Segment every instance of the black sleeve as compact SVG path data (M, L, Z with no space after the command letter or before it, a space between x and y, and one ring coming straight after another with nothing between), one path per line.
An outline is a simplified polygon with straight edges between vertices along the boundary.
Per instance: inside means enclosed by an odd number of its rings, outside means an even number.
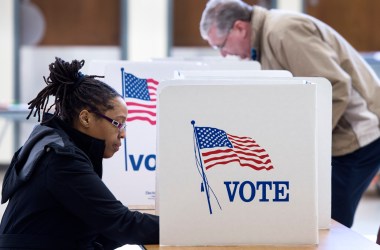
M117 242L121 244L158 244L159 240L159 220L158 216L131 211L116 199L97 174L95 173L91 164L85 156L77 155L63 155L54 153L49 156L49 165L55 167L50 167L47 173L46 180L47 186L52 195L71 213L81 219L85 223L111 241Z

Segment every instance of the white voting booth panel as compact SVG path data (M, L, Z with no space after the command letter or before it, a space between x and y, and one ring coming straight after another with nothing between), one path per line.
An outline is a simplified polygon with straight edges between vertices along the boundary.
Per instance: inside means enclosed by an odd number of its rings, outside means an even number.
M284 70L228 70L190 70L174 71L174 79L205 79L203 80L210 79L224 79L228 78L241 79L255 77L253 78L262 77L292 77L291 72Z
M174 65L174 70L187 70L185 71L194 70L254 70L261 70L261 66L259 62L255 61L229 60L223 60L223 58L218 60L206 60L203 58L194 58L191 60L189 60L174 58L163 59L158 60L154 60L147 62L136 62L121 60L93 60L90 62L88 74L95 74L104 75L105 73L106 66L110 64L116 64L120 66L125 63L132 64L140 64L159 65L158 68L165 67L165 65L169 66ZM172 79L172 75L170 75L169 78L164 79ZM192 66L196 65L196 67Z
M218 69L225 69L229 70L231 69L230 65L238 64L240 70L260 70L261 66L259 62L258 61L246 60L241 60L240 58L236 57L230 57L226 58L219 56L202 56L200 57L176 57L156 58L152 58L151 61L156 62L168 62L166 61L174 62L193 61L200 62L207 65L211 66L211 67L216 64ZM232 67L233 70L236 67Z
M234 61L230 63L214 63L209 65L204 63L184 61L178 62L141 62L121 61L97 61L91 62L89 69L89 74L101 75L105 76L104 81L113 87L125 96L129 111L127 123L127 137L123 144L123 148L112 158L104 160L103 180L118 199L128 206L155 206L155 180L156 158L156 89L162 80L172 79L175 70L225 69L227 64L229 69L234 69L239 68L239 61Z
M331 217L331 155L332 107L332 89L331 84L326 78L318 77L294 77L294 79L299 79L301 84L307 81L317 85L317 123L318 167L318 224L320 229L325 229L330 227ZM267 72L267 70L255 71L236 71L232 70L228 71L210 70L197 71L195 70L190 71L175 71L175 79L199 80L206 79L248 79L253 78L257 80L260 75L264 76L268 73L272 77L279 77L275 83L289 84L288 78L280 78L286 76L291 76L291 73L287 71L275 71L277 70ZM260 79L265 82L272 81L271 79ZM197 84L195 80L191 84Z
M160 245L209 245L314 244L318 243L317 196L316 180L317 176L317 86L313 84L302 84L306 81L289 78L287 84L279 83L275 78L264 80L198 80L195 85L193 80L180 80L164 81L159 89L158 122L157 186L158 190L156 207L160 216Z
M332 133L332 87L330 82L326 78L316 77L301 77L299 78L313 83L317 85L317 141L318 163L318 171L317 169L318 179L317 183L318 185L318 224L320 229L325 229L330 228L331 218L331 174L332 170L331 163Z
M221 59L219 60L203 60L202 63L207 67L204 69L224 70L260 70L261 66L259 62L255 61L251 61L231 60L225 60Z

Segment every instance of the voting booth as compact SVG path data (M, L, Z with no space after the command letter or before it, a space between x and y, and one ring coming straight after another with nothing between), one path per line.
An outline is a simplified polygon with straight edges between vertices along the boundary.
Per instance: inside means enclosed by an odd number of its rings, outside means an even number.
M332 113L332 89L331 84L326 78L318 77L295 77L292 79L297 79L301 80L301 83L310 82L317 85L317 136L318 158L317 178L318 188L318 224L320 229L325 229L330 228L331 216L331 149ZM267 82L269 77L271 78L276 77L276 83L286 84L291 83L288 78L292 76L290 72L279 70L271 70L247 71L231 70L227 71L213 70L183 70L175 72L174 79L200 80L217 79L221 80L222 79L253 79L258 80L258 78L263 77L262 81Z
M89 69L89 74L96 75L105 75L104 81L113 87L123 95L128 106L127 132L127 136L120 151L111 158L104 160L103 179L106 184L115 195L119 199L126 205L136 207L141 206L145 208L149 207L154 208L155 203L156 161L156 119L157 89L161 81L165 80L172 79L175 71L182 70L220 70L233 69L260 70L260 65L256 62L223 61L217 62L179 61L153 62L113 61L105 61L101 60L91 62Z
M319 131L318 117L326 117L326 112L332 107L320 100L322 91L331 92L331 86L318 87L315 83L301 79L257 78L259 79L191 80L178 80L164 81L158 90L157 161L157 200L156 207L160 216L160 245L235 245L318 244L318 215L318 137L323 135ZM332 134L330 129L325 136ZM322 102L325 106L317 107Z

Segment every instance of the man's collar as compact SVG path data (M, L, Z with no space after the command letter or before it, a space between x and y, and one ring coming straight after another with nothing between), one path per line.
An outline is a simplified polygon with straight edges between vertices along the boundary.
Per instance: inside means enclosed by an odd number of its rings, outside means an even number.
M251 33L251 46L256 52L256 58L260 58L261 45L262 47L261 41L265 19L268 12L268 10L262 7L255 5L253 7L253 11L251 23L252 32Z

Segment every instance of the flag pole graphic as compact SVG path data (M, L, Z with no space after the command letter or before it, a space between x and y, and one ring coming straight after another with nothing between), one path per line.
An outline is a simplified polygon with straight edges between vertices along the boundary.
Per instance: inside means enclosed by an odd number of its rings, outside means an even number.
M191 122L192 126L193 124L193 129L196 145L195 144L198 154L198 156L200 160L200 164L201 174L203 182L203 187L205 191L209 209L210 214L212 214L212 210L210 200L209 187L205 172L204 171L203 165L202 162L202 158L200 152L198 138L195 129L195 122L193 119Z
M124 69L122 66L121 71L122 87L122 96L124 101L126 102L125 97L125 76ZM127 149L127 144L126 137L124 137L124 150L125 164L125 168L126 172L128 169L128 163L127 165L128 160Z
M125 80L124 76L125 76L124 72L124 68L122 66L121 70L122 84L122 95L125 100Z

